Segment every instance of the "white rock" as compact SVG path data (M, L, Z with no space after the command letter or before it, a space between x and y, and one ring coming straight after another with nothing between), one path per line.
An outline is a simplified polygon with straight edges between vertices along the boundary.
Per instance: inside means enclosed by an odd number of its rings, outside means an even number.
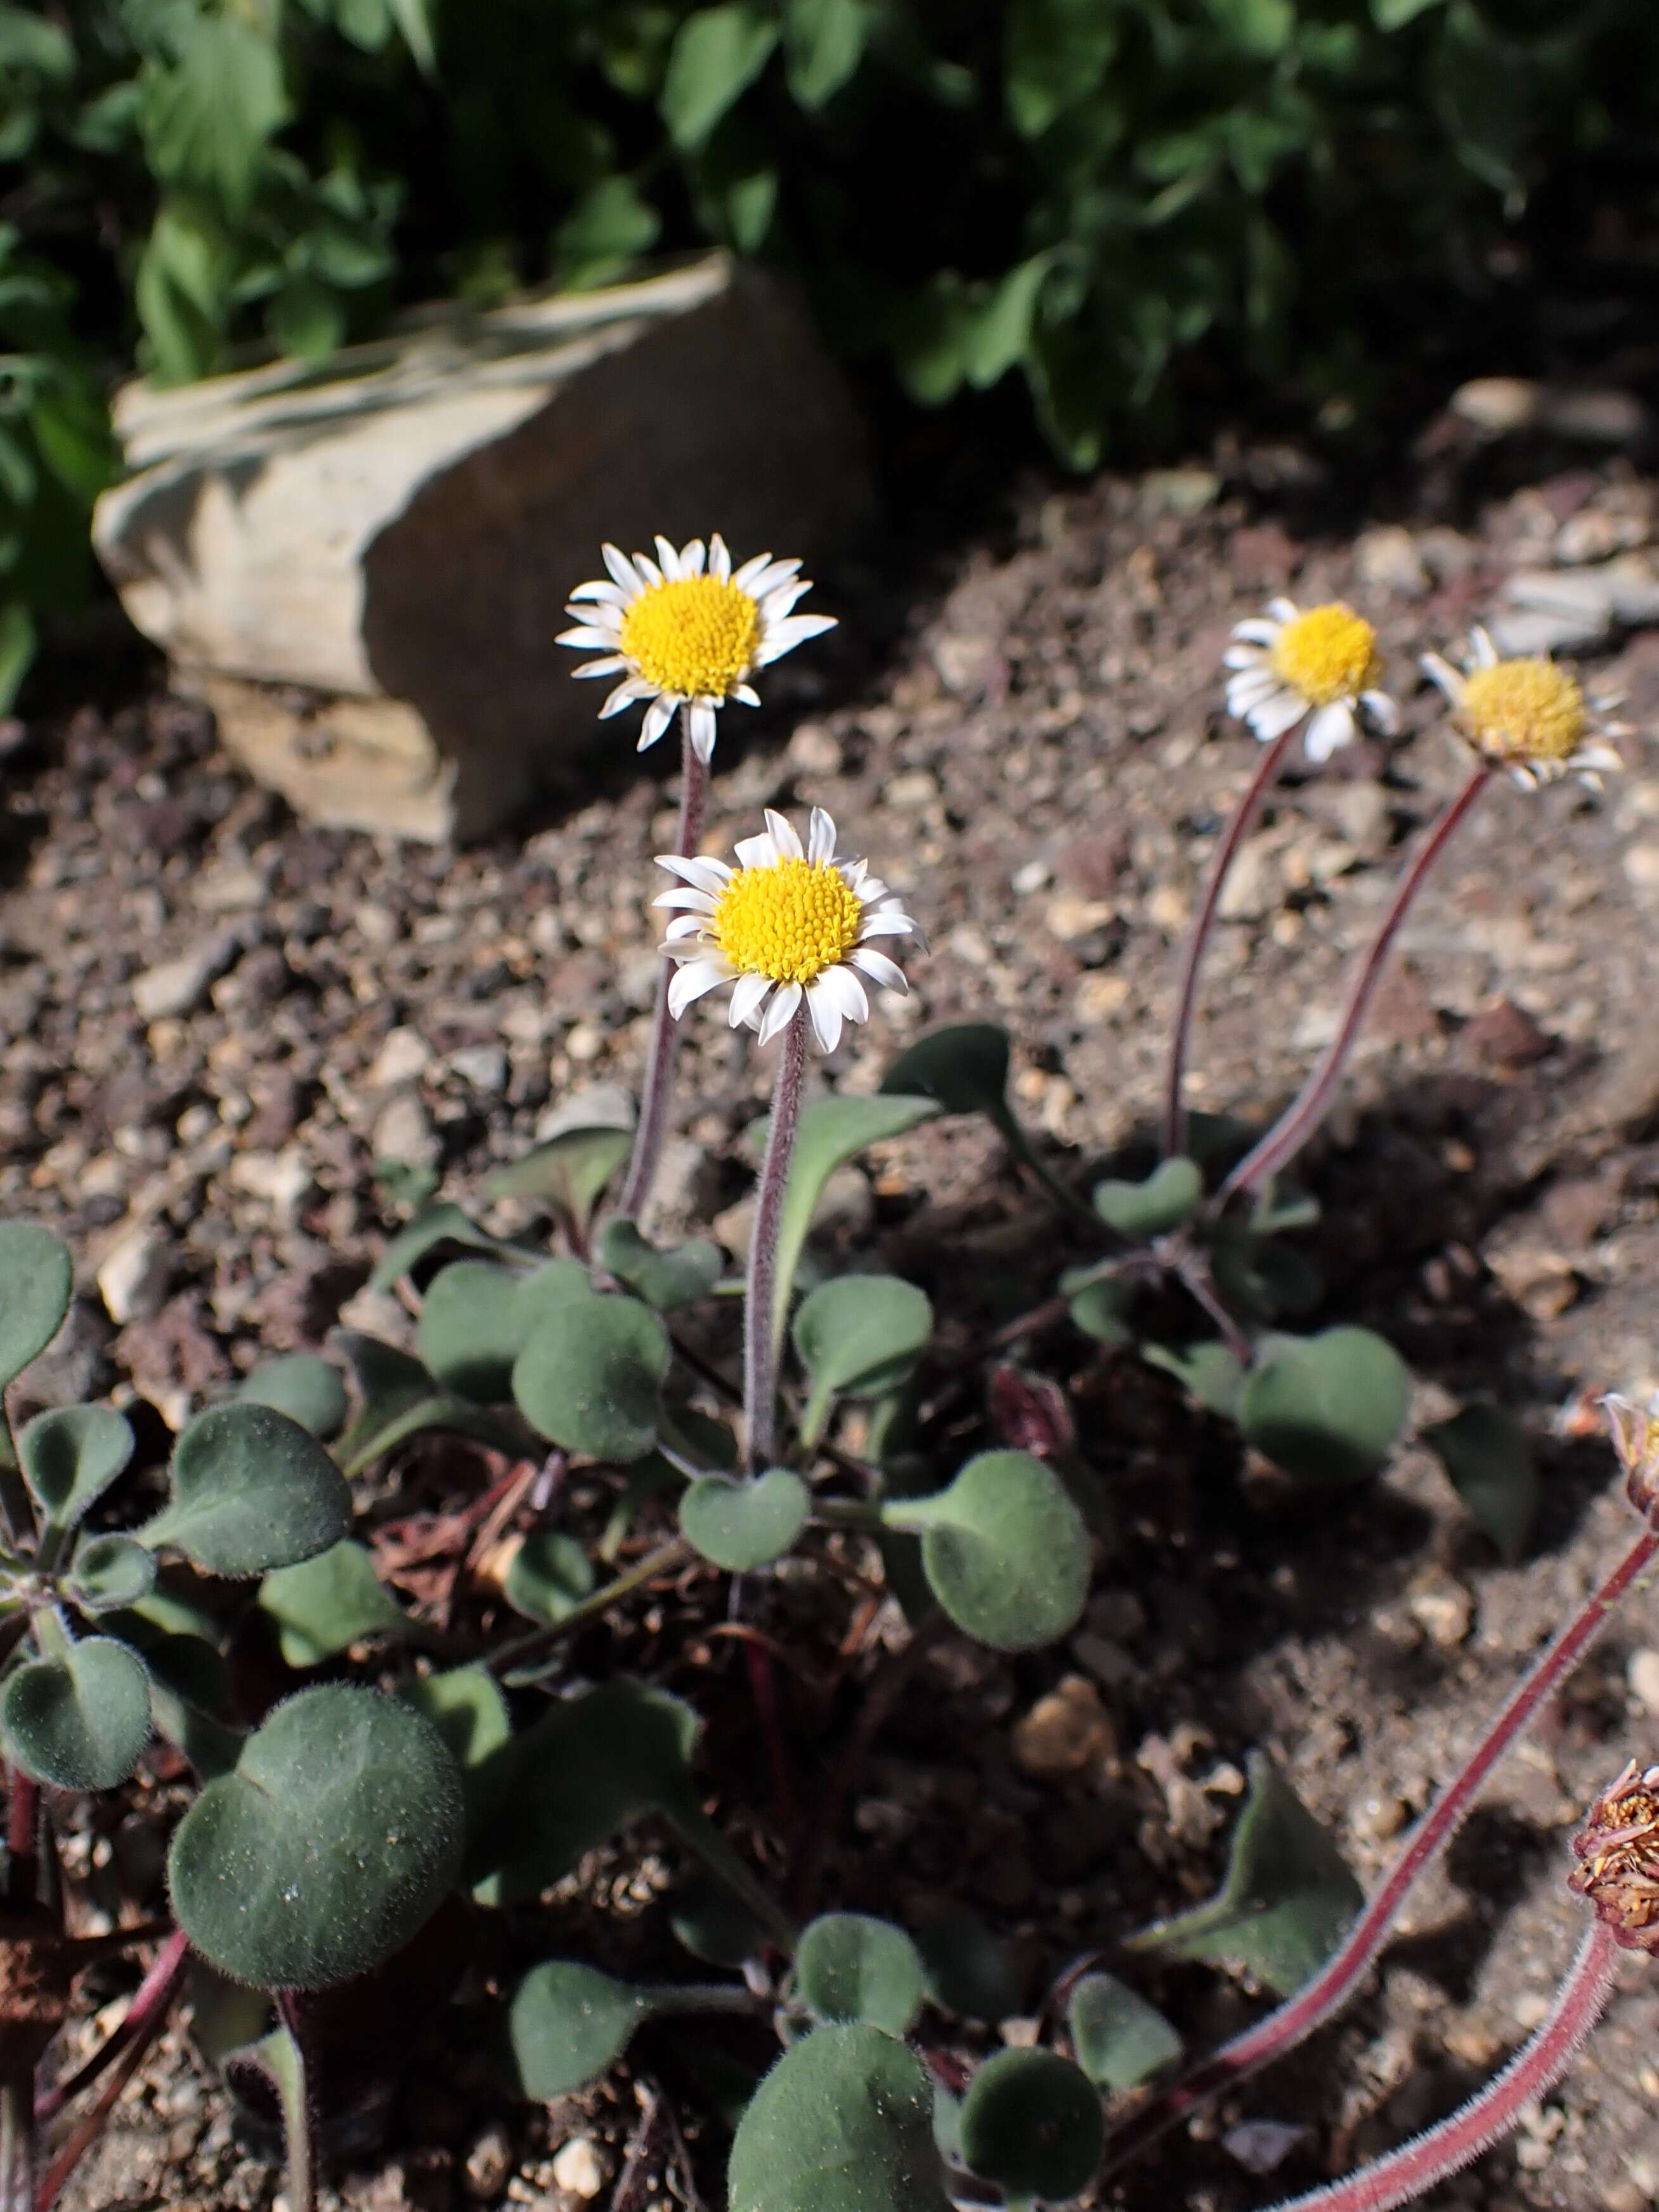
M569 1130L599 1127L630 1129L634 1123L634 1106L629 1094L621 1085L599 1082L581 1087L544 1110L535 1127L537 1142L545 1142Z
M163 1303L171 1276L171 1256L166 1237L154 1224L140 1223L125 1231L106 1255L96 1275L97 1286L111 1319L119 1326L153 1315Z
M393 1097L379 1115L372 1135L374 1158L419 1168L435 1167L441 1155L441 1146L424 1105L416 1095L406 1091Z
M583 2136L574 2136L562 2146L552 2160L554 2179L560 2188L586 2201L598 2197L605 2185L605 2172L592 2138Z
M1282 884L1277 862L1278 839L1269 832L1248 838L1240 848L1222 890L1216 911L1221 921L1257 920L1276 910L1283 901Z
M1627 1678L1632 1695L1649 1714L1659 1716L1659 1650L1644 1646L1632 1653L1627 1664Z
M870 484L860 425L795 295L775 279L716 254L635 283L521 301L484 314L460 306L427 311L382 338L340 351L327 367L287 360L169 391L129 384L114 405L129 473L98 503L94 542L133 621L170 654L174 684L206 699L231 750L306 815L343 826L440 840L506 819L560 752L591 743L599 693L569 679L574 657L555 643L560 606L574 584L597 573L601 540L647 549L656 530L684 540L718 525L740 559L763 549L803 555L844 533L868 506Z
M233 1187L267 1203L290 1220L313 1187L312 1170L300 1146L289 1146L278 1152L252 1151L244 1152L233 1158L226 1178Z
M190 1014L200 1004L214 978L225 968L234 945L217 939L178 957L144 970L132 980L133 1005L146 1023Z
M482 1043L459 1048L449 1056L448 1066L453 1073L477 1092L495 1096L506 1088L508 1070L507 1055L501 1045Z
M432 1054L424 1039L414 1029L402 1025L389 1030L365 1077L366 1086L372 1090L391 1089L418 1079L430 1066Z

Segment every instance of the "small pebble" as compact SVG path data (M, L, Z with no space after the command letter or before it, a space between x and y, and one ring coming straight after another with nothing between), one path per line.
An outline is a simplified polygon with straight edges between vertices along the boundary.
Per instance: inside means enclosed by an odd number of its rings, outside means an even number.
M562 2147L552 2161L554 2178L559 2188L586 2201L598 2197L605 2185L605 2173L593 2142L586 2136L574 2136Z
M464 2167L465 2186L469 2196L483 2202L499 2196L515 2165L513 2142L506 2125L499 2120L488 2124L474 2138L465 2154Z
M1022 1772L1036 1779L1055 1780L1069 1778L1114 1758L1116 1751L1116 1734L1093 1682L1080 1674L1067 1674L1054 1691L1038 1699L1014 1729L1011 1749L1014 1763Z
M1627 1677L1632 1693L1648 1713L1659 1716L1659 1650L1644 1646L1632 1653L1628 1662Z

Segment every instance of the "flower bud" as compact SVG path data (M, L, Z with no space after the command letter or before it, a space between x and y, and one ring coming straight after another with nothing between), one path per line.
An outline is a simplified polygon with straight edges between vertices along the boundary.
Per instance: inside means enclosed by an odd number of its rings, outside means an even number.
M1650 1400L1644 1408L1621 1395L1608 1393L1601 1400L1616 1453L1626 1474L1626 1495L1634 1510L1646 1520L1659 1517L1659 1396Z
M1568 1877L1570 1888L1589 1900L1619 1945L1653 1955L1659 1953L1659 1765L1641 1771L1633 1760L1591 1808L1587 1826L1573 1838L1572 1848L1578 1863Z

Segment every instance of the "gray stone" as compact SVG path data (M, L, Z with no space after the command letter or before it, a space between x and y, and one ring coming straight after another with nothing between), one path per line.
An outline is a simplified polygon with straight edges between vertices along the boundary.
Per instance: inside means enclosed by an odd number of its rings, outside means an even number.
M236 947L234 939L218 939L209 942L184 955L147 969L134 978L131 988L134 1006L146 1023L189 1014L200 1005L215 977L221 973Z
M171 1255L165 1234L154 1224L141 1221L121 1231L97 1271L96 1284L110 1318L118 1326L154 1316L164 1303L172 1273Z
M592 742L599 696L570 677L575 657L555 643L568 591L600 571L601 541L647 548L657 531L680 540L720 530L740 558L762 549L807 556L842 536L868 507L869 479L858 418L795 298L777 280L715 255L634 284L526 301L486 313L448 307L317 366L286 361L172 392L127 386L115 410L130 474L98 504L94 542L131 616L172 658L173 681L212 706L228 747L306 815L332 824L435 840L474 833L507 818L560 757Z

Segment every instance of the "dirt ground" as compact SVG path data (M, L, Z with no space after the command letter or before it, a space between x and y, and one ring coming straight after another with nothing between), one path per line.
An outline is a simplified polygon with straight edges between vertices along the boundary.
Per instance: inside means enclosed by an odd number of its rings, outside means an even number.
M1032 2009L1065 1966L1214 1888L1251 1747L1270 1751L1368 1883L1516 1674L1615 1555L1628 1527L1607 1452L1561 1415L1583 1393L1659 1384L1659 1056L1651 939L1659 898L1659 630L1615 627L1589 665L1637 730L1607 791L1492 789L1420 905L1310 1180L1326 1211L1308 1246L1330 1286L1325 1316L1383 1328L1413 1367L1422 1421L1480 1392L1514 1408L1537 1437L1546 1499L1527 1557L1503 1566L1420 1448L1370 1487L1311 1496L1255 1469L1162 1378L1061 1329L1040 1351L1074 1395L1085 1453L1109 1482L1120 1531L1071 1647L1010 1661L949 1642L925 1658L866 1759L829 1856L824 1902L916 1920L944 1902L972 1904L1016 1943ZM1384 517L1352 517L1304 454L1273 448L1140 478L1028 486L975 533L830 574L819 596L844 622L828 647L781 663L763 716L724 724L713 812L722 839L748 832L761 806L824 804L930 932L910 1000L849 1036L830 1079L871 1090L901 1042L941 1019L997 1018L1016 1037L1018 1103L1068 1176L1133 1153L1155 1113L1176 946L1218 829L1253 766L1249 736L1218 715L1218 662L1229 624L1274 591L1352 599L1378 620L1406 732L1292 778L1247 848L1208 974L1194 1100L1258 1116L1287 1095L1328 1034L1344 969L1460 763L1413 659L1495 611L1516 573L1659 556L1659 482L1600 450L1436 460ZM74 1328L36 1387L65 1395L129 1387L172 1423L261 1355L319 1343L337 1319L406 1334L404 1311L362 1288L390 1227L372 1164L398 1158L460 1197L569 1113L614 1109L641 1067L653 973L648 856L672 834L670 762L606 750L524 832L442 854L306 829L242 779L189 703L149 693L11 728L0 852L0 1207L60 1228L85 1262ZM1565 1847L1582 1808L1629 1756L1659 1757L1659 1610L1642 1592L1499 1777L1347 2020L1166 2147L1109 2197L1133 2211L1242 2212L1383 2148L1452 2106L1535 2026L1577 1937ZM618 2206L689 2201L713 2169L667 2050L567 2106L529 2113L493 2087L477 2007L441 2014L372 2140L335 2166L328 2200L363 2211L604 2201L650 2119ZM837 1183L835 1248L911 1272L933 1292L952 1342L1052 1273L1055 1227L977 1125L947 1121L885 1147ZM1437 2204L1637 2212L1659 2197L1659 1979L1636 1961L1568 2081ZM204 2061L171 2039L133 2085L64 2202L79 2212L270 2205L280 2179L232 2124ZM694 1021L659 1224L699 1218L737 1242L766 1074L746 1039ZM649 1667L704 1711L733 1785L723 1814L767 1852L767 1784L734 1648L708 1638L709 1589L583 1646L585 1668ZM848 1726L879 1642L839 1662L851 1601L792 1574L765 1601L806 1660L789 1717L807 1792ZM663 1869L645 1839L518 1935L607 1962ZM1109 1724L1082 1771L1055 1782L1021 1771L1018 1724L1068 1674L1094 1683ZM1211 1971L1128 1969L1199 2048L1254 2015L1260 2000ZM1301 2129L1270 2178L1249 2173L1223 2138L1244 2118ZM125 1859L146 1910L161 1901L154 1852ZM652 2099L686 2118L689 2160Z

